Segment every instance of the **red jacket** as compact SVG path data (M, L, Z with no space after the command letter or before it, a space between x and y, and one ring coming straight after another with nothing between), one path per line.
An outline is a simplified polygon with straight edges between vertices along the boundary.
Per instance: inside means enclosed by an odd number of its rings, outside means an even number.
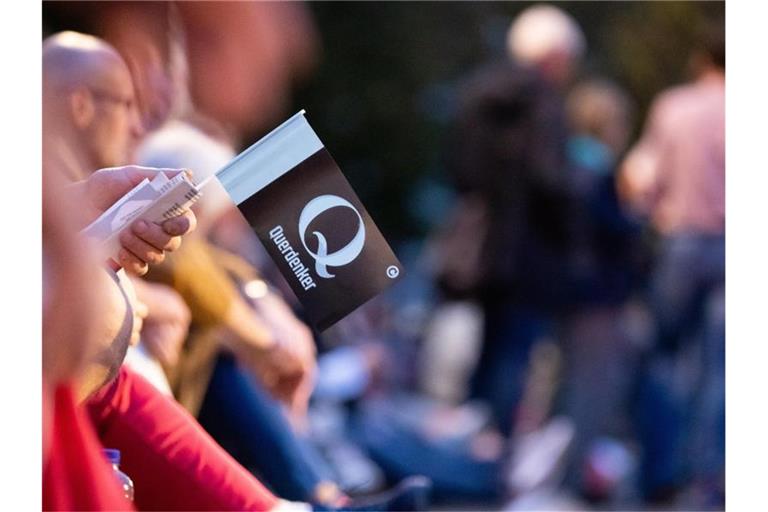
M86 405L104 447L120 449L121 453L121 468L134 482L136 507L141 510L235 510L266 511L277 505L278 499L211 438L193 417L176 402L162 394L140 375L123 365L117 378L87 401Z
M123 497L122 491L109 464L101 453L101 446L86 415L78 405L71 385L62 385L55 390L51 409L44 409L44 429L48 437L43 463L43 510L134 510L132 504Z

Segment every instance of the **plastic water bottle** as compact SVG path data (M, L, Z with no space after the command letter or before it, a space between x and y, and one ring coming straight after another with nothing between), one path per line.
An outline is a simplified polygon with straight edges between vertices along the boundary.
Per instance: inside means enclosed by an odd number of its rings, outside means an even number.
M120 470L119 466L121 457L120 451L116 449L103 449L103 453L111 465L126 498L132 502L134 499L134 485L130 477Z

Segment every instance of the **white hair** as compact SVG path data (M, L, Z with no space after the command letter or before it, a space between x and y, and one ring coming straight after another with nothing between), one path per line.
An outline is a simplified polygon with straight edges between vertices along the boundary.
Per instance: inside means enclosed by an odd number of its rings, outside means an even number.
M524 10L512 23L507 33L507 49L510 56L520 63L534 65L541 62L554 52L564 53L574 58L580 58L585 49L585 41L583 33L576 21L569 15L560 9L550 5L543 4L530 7Z

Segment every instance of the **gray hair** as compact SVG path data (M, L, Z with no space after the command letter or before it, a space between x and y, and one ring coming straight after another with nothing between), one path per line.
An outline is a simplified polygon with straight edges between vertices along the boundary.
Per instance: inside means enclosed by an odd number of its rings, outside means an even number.
M585 50L585 39L582 31L577 22L569 15L559 8L550 5L540 4L528 8L518 15L509 28L507 35L507 49L510 57L523 64L534 65L541 62L554 52L563 53L574 58L580 58Z

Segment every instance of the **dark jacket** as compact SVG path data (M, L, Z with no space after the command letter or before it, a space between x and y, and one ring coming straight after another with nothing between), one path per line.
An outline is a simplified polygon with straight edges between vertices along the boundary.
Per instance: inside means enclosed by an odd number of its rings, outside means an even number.
M568 294L568 275L569 215L571 200L569 196L569 173L566 163L566 128L562 98L532 71L504 63L483 69L468 81L463 93L448 155L448 167L459 195L480 197L487 207L488 221L482 249L480 277L472 292L481 299L504 299L549 309L563 306Z

